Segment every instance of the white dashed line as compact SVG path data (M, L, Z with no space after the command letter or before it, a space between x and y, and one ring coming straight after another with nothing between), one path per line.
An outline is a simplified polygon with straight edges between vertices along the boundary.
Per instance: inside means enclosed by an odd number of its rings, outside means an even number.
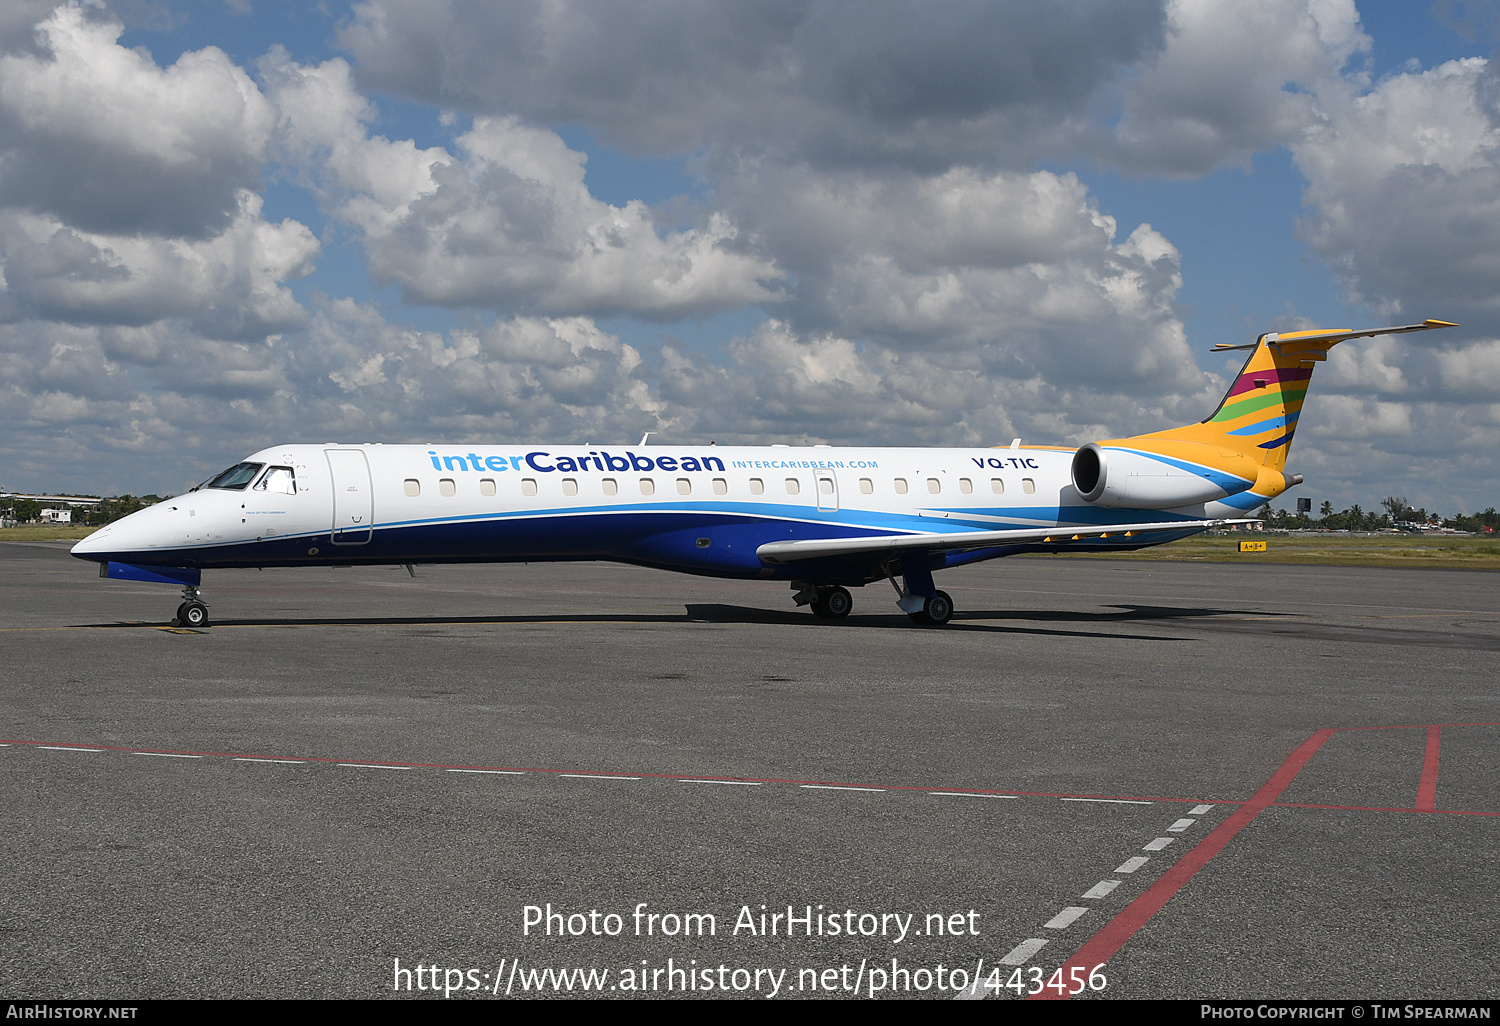
M562 773L564 774L557 774L561 777L584 779L628 780L633 781L640 780L640 777L633 776L598 774Z
M938 796L950 796L969 797L990 798L1013 799L1020 799L1019 795L970 792L959 792L931 791L927 794Z
M697 778L684 778L679 782L692 783L723 784L745 786L762 786L763 782L719 779Z
M336 765L340 767L351 768L371 768L389 770L409 771L413 767L407 766L381 764L337 763Z
M1154 803L1144 800L1107 799L1092 798L1062 798L1063 801L1097 803L1149 805Z
M44 750L53 750L83 752L102 752L103 749L78 747L47 745L36 746Z
M1095 899L1104 898L1121 883L1117 880L1103 880L1081 896L1086 899Z
M882 792L887 789L882 788L860 787L845 785L833 785L803 784L799 787L811 789L828 789L873 792Z
M1129 859L1124 863L1115 869L1114 873L1121 874L1130 874L1135 872L1148 862L1150 858L1143 856L1137 856Z
M1199 804L1189 811L1189 815L1197 816L1205 814L1213 808L1213 805L1209 804Z
M482 774L513 775L525 775L525 771L515 771L484 769L450 768L446 772L457 773Z
M1197 820L1189 818L1183 818L1176 821L1167 828L1167 832L1180 833L1186 830L1194 824Z
M233 761L239 761L261 763L288 764L305 764L305 760L281 759L254 757L234 757Z
M1070 925L1088 912L1089 908L1074 906L1070 906L1065 908L1050 920L1042 925L1045 929L1063 929Z
M1175 838L1159 837L1144 846L1142 850L1151 851L1161 851L1174 842Z
M200 759L204 757L200 755L157 752L136 751L130 754L141 756L176 758L189 759Z
M1024 965L1043 947L1049 942L1045 939L1031 938L1022 942L1000 959L1001 963L1009 965Z

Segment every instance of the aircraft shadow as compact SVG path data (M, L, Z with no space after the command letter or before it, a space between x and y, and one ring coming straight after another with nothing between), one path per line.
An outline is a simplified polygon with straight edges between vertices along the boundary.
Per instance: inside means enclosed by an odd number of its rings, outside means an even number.
M362 626L410 627L433 626L620 623L653 624L706 623L913 629L900 612L854 615L839 621L817 620L801 609L776 610L727 604L687 604L683 614L546 614L448 617L442 616L293 617L220 619L213 622L214 627L260 626L267 627ZM1085 627L1129 623L1144 624L1245 614L1245 610L1225 610L1212 608L1116 605L1103 612L1040 610L967 610L957 613L946 629L972 632L1077 637L1103 637L1158 641L1180 641L1184 638L1105 631L1022 626L1026 623L1067 623ZM80 625L94 627L174 627L170 622L117 622ZM1013 621L1007 624L978 622L996 620ZM1269 617L1289 614L1261 613L1256 615Z

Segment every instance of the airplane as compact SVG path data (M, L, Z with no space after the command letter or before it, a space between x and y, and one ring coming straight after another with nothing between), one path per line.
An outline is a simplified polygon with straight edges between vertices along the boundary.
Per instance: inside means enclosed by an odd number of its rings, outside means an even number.
M816 446L619 445L278 445L260 450L187 492L107 525L73 546L72 555L98 563L101 577L182 586L175 625L198 628L211 623L200 589L203 569L383 565L524 561L608 560L712 577L789 581L795 602L820 618L841 619L853 608L851 588L889 580L899 609L918 625L942 625L954 615L952 598L934 586L933 571L1020 553L1117 552L1158 545L1222 526L1255 522L1249 515L1303 479L1284 470L1313 369L1340 341L1457 326L1448 321L1427 320L1396 327L1264 333L1249 345L1216 345L1214 352L1250 350L1246 363L1213 413L1197 424L1074 447L1012 444L1007 448L877 448L859 445Z

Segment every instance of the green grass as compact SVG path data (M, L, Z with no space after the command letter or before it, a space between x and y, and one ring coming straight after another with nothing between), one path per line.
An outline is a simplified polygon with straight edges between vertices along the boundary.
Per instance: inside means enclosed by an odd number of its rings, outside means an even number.
M76 540L86 537L99 528L66 524L56 525L26 525L0 529L0 541Z
M1500 544L1492 538L1448 535L1385 534L1366 537L1331 532L1324 534L1299 534L1214 532L1132 553L1114 554L1108 558L1179 561L1248 562L1369 566L1455 567L1500 569ZM1240 540L1265 540L1268 548L1266 552L1240 553L1237 548ZM1069 554L1069 558L1105 558L1101 555Z

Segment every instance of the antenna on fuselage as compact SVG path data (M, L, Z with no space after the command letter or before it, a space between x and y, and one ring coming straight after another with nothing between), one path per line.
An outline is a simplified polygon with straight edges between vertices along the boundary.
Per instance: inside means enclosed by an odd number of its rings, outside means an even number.
M640 443L639 444L640 447L644 447L647 443L647 439L655 432L651 431L648 431L644 433Z

